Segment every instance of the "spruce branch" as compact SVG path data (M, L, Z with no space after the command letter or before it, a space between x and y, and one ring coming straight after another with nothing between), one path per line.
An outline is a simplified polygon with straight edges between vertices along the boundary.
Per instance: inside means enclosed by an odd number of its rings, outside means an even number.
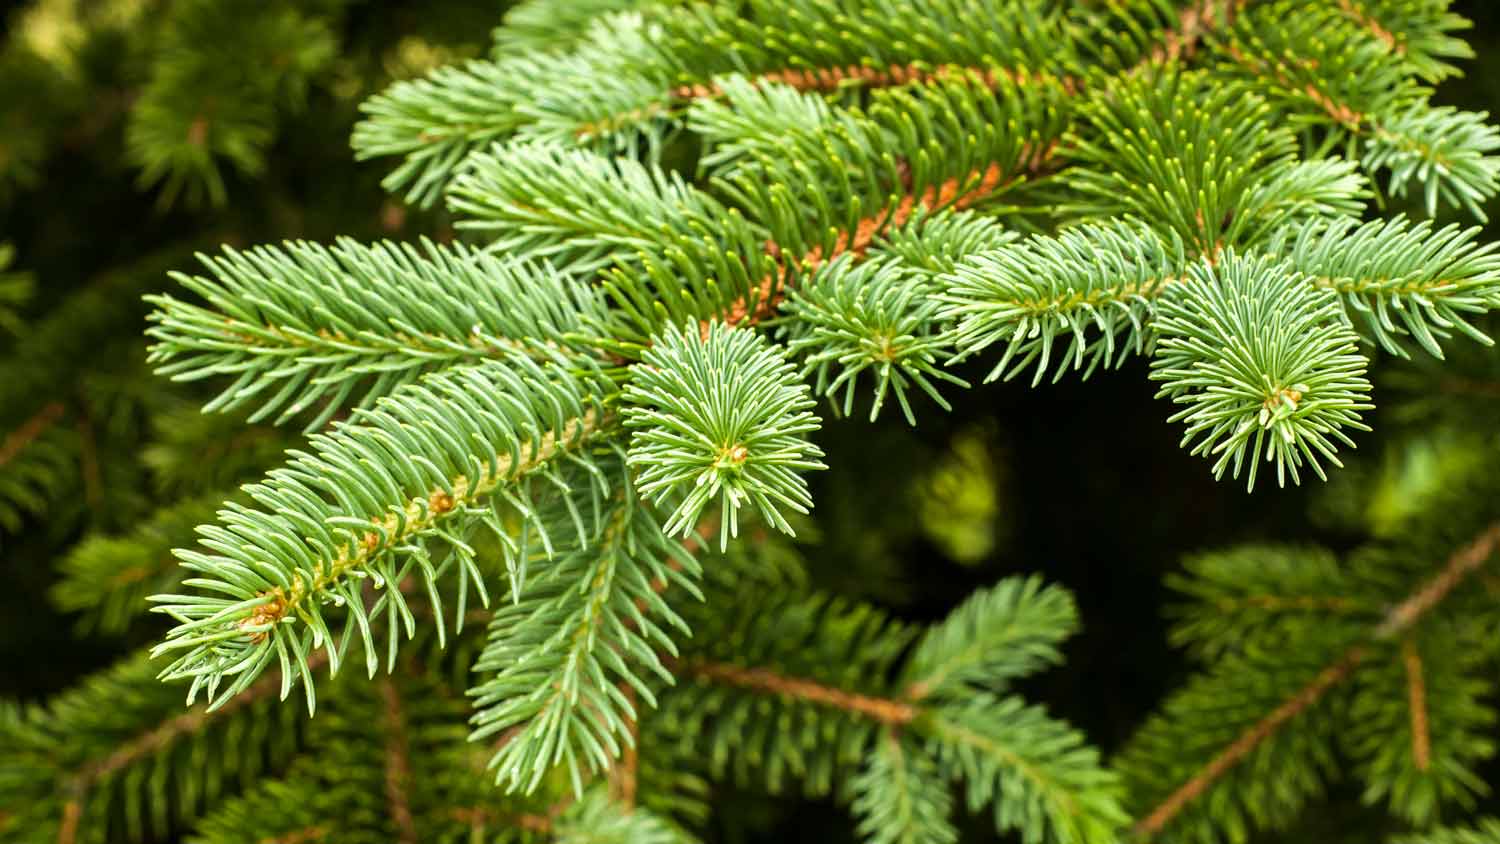
M749 18L727 8L664 5L633 14L603 14L576 43L562 47L540 47L492 62L473 62L460 71L436 71L428 79L398 83L365 107L369 117L355 130L354 145L361 158L400 154L406 159L386 180L389 190L406 190L408 199L428 205L449 179L461 172L466 155L491 141L509 138L577 143L610 150L653 152L695 101L720 97L722 76L738 72L757 84L775 84L836 94L852 89L934 84L959 76L974 76L993 86L1027 86L1043 80L1077 86L1066 51L1040 49L1040 45L1071 42L1063 17L1035 0L1027 0L978 29L962 25L971 12L962 0L905 0L887 7L802 3L790 20L769 6ZM894 50L882 65L870 66L861 43L890 43ZM876 40L862 42L850 33Z
M435 619L437 649L447 647L445 602L465 621L468 590L508 583L479 660L472 738L487 740L491 766L444 754L419 712L453 715L396 676L324 699L336 727L315 739L335 765L299 764L281 785L256 789L205 824L204 844L225 844L261 814L274 841L336 835L333 806L384 793L386 810L348 825L371 840L480 839L502 828L557 840L679 840L675 822L707 815L706 779L728 775L851 801L863 833L879 841L951 841L952 781L962 780L967 805L1028 842L1114 841L1126 823L1119 780L1077 731L1009 691L1014 679L1056 661L1077 614L1067 594L1034 581L1005 580L923 631L873 609L809 592L798 565L729 552L741 513L788 533L811 503L802 469L822 468L804 375L848 413L857 381L874 376L873 417L892 392L910 422L912 386L938 402L947 364L1004 344L992 377L1115 366L1145 352L1191 448L1223 471L1275 460L1279 477L1335 457L1370 406L1358 333L1396 352L1409 335L1432 354L1496 303L1494 253L1471 233L1396 220L1363 224L1366 170L1389 169L1392 194L1422 186L1429 204L1479 205L1500 180L1483 117L1433 108L1417 80L1441 69L1451 23L1417 0L1325 0L1300 19L1285 0L1059 4L1046 0L816 0L691 3L592 0L563 7L523 1L494 58L397 85L370 102L354 140L359 157L401 156L386 185L425 205L444 195L476 248L292 244L209 258L207 278L184 278L201 303L157 298L157 362L183 379L233 377L212 407L247 407L263 418L351 413L203 528L201 548L184 552L196 594L158 596L178 625L158 649L176 656L165 672L225 711L277 660L283 698L300 681L312 707L314 662L336 669L357 638L373 675L378 632L395 669L400 637ZM1318 788L1338 746L1330 729L1336 699L1368 715L1342 738L1368 781L1366 796L1417 822L1470 797L1491 708L1461 686L1473 665L1442 657L1475 641L1473 629L1417 621L1447 595L1392 597L1392 573L1355 582L1321 556L1266 550L1276 560L1256 579L1257 553L1194 574L1202 599L1173 635L1223 665L1168 710L1230 702L1198 736L1151 727L1142 743L1181 752L1164 771L1126 764L1163 802L1140 823L1163 826L1199 804L1227 805L1226 834L1285 817ZM1288 775L1270 786L1239 775L1286 760ZM721 549L701 569L693 554L717 528ZM1243 781L1246 800L1201 796Z
M636 136L620 133L621 115L629 115L632 130L648 126L657 119L659 93L666 87L653 67L654 48L645 39L646 22L640 15L623 12L595 18L573 49L540 48L509 55L494 61L472 61L462 66L438 68L423 79L401 81L360 106L367 117L355 127L351 141L359 160L399 154L404 161L381 182L390 192L404 191L406 200L426 208L440 198L451 180L468 169L467 157L486 146L525 129L522 139L579 142L600 135L608 151L631 151ZM622 150L612 143L617 135L625 138Z
M218 595L157 595L157 609L180 622L156 652L182 652L163 672L163 678L190 680L189 700L202 689L218 705L243 689L276 658L282 666L283 694L300 674L310 709L315 699L306 659L311 652L328 651L331 671L357 631L372 676L377 664L369 617L381 609L390 617L388 661L395 660L398 624L411 636L415 624L400 592L389 587L417 575L435 600L437 579L457 571L460 590L455 622L461 626L467 589L474 585L487 602L484 584L464 535L480 525L490 525L512 555L530 553L515 546L500 519L506 507L535 528L536 514L527 491L537 481L566 485L556 474L564 465L591 466L583 446L611 422L602 402L613 390L599 374L579 369L579 362L540 364L528 357L447 370L390 395L329 434L312 436L312 451L294 454L292 462L246 490L256 506L230 506L221 512L221 523L201 529L206 550L178 552L185 566L204 575L185 582ZM330 606L348 616L339 642L324 615ZM381 600L369 608L359 587L366 578L383 590ZM448 553L435 562L426 541L439 540Z
M495 672L471 691L476 707L472 740L502 736L490 765L507 790L532 793L555 766L565 766L576 795L584 791L584 773L607 769L633 738L632 726L641 715L633 697L654 708L657 699L647 680L672 681L660 655L676 654L672 633L688 634L687 624L660 595L668 584L678 584L696 596L697 564L683 548L667 538L630 489L622 489L596 535L557 556L511 604L498 611L490 627L487 646L474 666L479 673Z
M959 835L949 819L952 800L949 787L934 761L919 747L894 731L884 731L877 741L866 766L851 783L853 812L859 819L858 831L870 844L954 844Z
M1440 207L1460 207L1481 222L1488 220L1482 207L1500 188L1500 132L1486 122L1489 114L1458 111L1450 107L1434 107L1422 101L1378 121L1372 121L1361 164L1369 171L1389 170L1388 193L1399 198L1410 190L1420 186L1426 213L1436 215Z
M93 536L76 545L60 562L61 577L50 590L51 601L64 611L83 613L80 627L119 634L148 609L145 596L178 587L184 575L171 550L189 544L195 537L195 527L212 519L217 506L235 496L221 492L188 498L160 509L126 535Z
M281 778L266 779L239 796L224 802L195 825L193 844L235 844L249 840L308 840L391 841L461 841L489 821L501 836L527 822L540 833L562 828L568 807L553 808L537 800L518 800L498 795L483 775L483 765L461 740L463 701L447 693L446 685L407 662L408 671L372 683L344 682L332 689L307 740L308 748Z
M1019 830L1028 840L1089 841L1113 834L1126 820L1118 801L1118 783L1077 731L1015 697L1000 698L980 689L1004 685L1006 668L1017 674L1045 663L1045 651L1071 627L1068 596L1056 590L1040 591L1036 581L1007 580L956 610L949 619L929 631L908 657L912 631L893 626L876 611L840 602L787 596L738 601L730 617L702 620L713 639L694 640L676 668L686 682L664 700L663 717L687 734L706 736L715 768L731 767L743 778L755 763L778 791L786 774L798 774L811 794L827 793L836 781L861 816L894 818L907 811L931 814L944 803L929 784L919 794L872 782L869 766L887 768L899 760L872 760L872 754L896 752L889 742L900 741L903 765L933 768L942 780L963 779L972 812L992 804L998 830ZM1027 655L1016 658L960 643L969 631L997 649L1015 641ZM824 732L832 753L788 739L806 731ZM930 681L930 688L913 692L913 679ZM986 678L982 664L998 666L996 678ZM780 729L760 728L770 712Z
M1231 253L1216 264L1201 263L1189 267L1191 280L1167 291L1153 325L1159 334L1150 377L1165 382L1158 396L1186 406L1169 419L1188 423L1182 442L1195 453L1213 457L1216 478L1232 466L1235 479L1248 462L1248 487L1253 489L1260 461L1275 461L1278 483L1284 484L1287 473L1297 483L1303 462L1323 479L1322 458L1341 466L1335 455L1336 441L1354 446L1344 429L1369 430L1359 419L1359 412L1373 407L1367 401L1370 386L1364 375L1366 360L1356 352L1356 336L1346 323L1334 292L1316 288L1268 260L1240 259Z
M1495 743L1489 736L1497 716L1487 697L1487 684L1482 680L1488 644L1483 633L1461 618L1456 623L1428 624L1400 635L1397 651L1381 662L1371 662L1358 679L1362 682L1349 703L1352 728L1345 735L1351 758L1359 760L1359 773L1366 783L1363 798L1366 803L1384 802L1392 813L1419 827L1431 825L1451 808L1471 810L1488 789L1478 770L1495 753Z
M14 830L0 824L0 840L35 842L38 831L62 843L96 839L111 827L132 841L164 833L169 825L196 815L235 782L248 783L268 765L282 764L297 746L299 731L294 711L274 702L278 679L265 677L230 704L212 712L202 705L184 711L175 695L166 695L144 655L123 662L46 705L6 711L0 721L0 810L14 814ZM112 806L137 806L136 812L124 819L113 817Z
M1296 636L1301 625L1313 620L1326 627L1369 624L1384 610L1381 596L1348 581L1334 554L1318 548L1256 545L1191 556L1184 564L1185 574L1168 576L1167 585L1191 601L1173 611L1172 644L1190 649L1195 656L1211 661L1250 647L1272 651Z
M1457 331L1489 346L1493 341L1469 323L1469 319L1494 307L1500 300L1500 259L1493 244L1476 244L1477 230L1450 225L1437 230L1427 221L1413 223L1400 216L1393 219L1362 224L1350 219L1316 222L1282 232L1270 251L1286 255L1293 266L1339 294L1351 316L1386 350L1401 357L1409 355L1397 339L1409 335L1434 357L1444 357L1439 342Z
M717 500L721 551L738 532L740 507L750 505L769 525L789 534L794 533L781 510L806 513L812 502L800 472L825 468L819 449L804 438L821 424L808 410L813 403L789 359L757 334L714 323L702 335L696 325L661 333L634 369L623 393L625 426L633 431L627 463L638 472L640 493L659 505L674 505L663 530L688 536L708 505Z
M522 352L535 345L558 347L604 314L598 296L545 266L533 266L424 241L420 248L386 243L369 246L345 239L331 249L305 242L199 258L214 278L173 274L177 281L205 302L199 306L159 294L146 298L157 306L149 334L156 342L150 356L160 373L185 382L230 374L236 379L204 408L211 411L255 407L250 423L274 416L277 425L321 404L306 430L315 431L348 404L359 408L437 368Z
M1066 337L1069 345L1056 357L1055 381L1069 369L1085 368L1085 378L1100 366L1120 365L1128 353L1144 351L1158 292L1182 278L1187 262L1181 240L1164 240L1139 223L1124 221L1110 224L1089 224L1069 229L1054 237L1038 236L1026 241L977 252L942 276L942 317L954 321L949 340L963 358L1002 342L1005 352L985 380L1013 377L1031 366L1034 370L1033 384L1039 383L1053 360L1053 345Z
M741 294L770 272L774 263L764 252L765 230L674 174L624 158L615 159L549 144L534 143L492 147L489 152L474 156L472 168L455 182L449 192L449 207L468 218L459 225L493 236L487 248L504 254L549 260L565 271L582 275L613 267L619 268L609 287L618 305L647 335L658 327L655 300L659 298L670 320L702 317L702 309Z
M1421 184L1429 214L1435 214L1440 203L1462 208L1483 221L1482 202L1500 190L1500 158L1492 154L1500 145L1500 135L1483 123L1485 116L1432 106L1413 77L1435 70L1433 62L1407 63L1398 52L1395 39L1382 29L1373 29L1354 1L1311 7L1292 17L1290 3L1256 4L1239 16L1218 47L1226 71L1240 74L1286 112L1289 120L1325 132L1324 149L1344 142L1353 154L1355 144L1363 142L1366 150L1362 163L1367 171L1390 170L1390 191L1399 197L1414 184ZM1452 27L1452 17L1428 9L1416 13L1425 26ZM1325 37L1329 31L1340 33L1338 38Z
M220 206L229 198L222 167L225 161L242 173L256 173L265 166L264 154L273 139L277 113L302 106L310 80L334 59L339 48L330 20L305 13L293 3L245 4L226 8L222 3L196 1L172 6L150 79L130 112L126 137L128 156L141 169L141 183L161 188L160 201L166 207L182 197L192 204L207 202ZM232 14L233 8L256 15ZM275 68L275 73L261 73L262 68Z
M976 688L1000 692L1009 681L1062 661L1057 645L1077 629L1077 610L1069 593L1057 586L1044 586L1040 578L1009 578L988 589L978 591L922 636L906 663L901 681L906 698L916 701L947 696L960 696Z
M1348 162L1336 160L1297 160L1295 136L1287 126L1274 123L1272 106L1254 93L1215 83L1208 74L1167 67L1121 78L1082 108L1090 131L1076 133L1067 156L1078 163L1064 177L1077 198L1067 205L1069 212L1090 217L1136 216L1165 237L1182 240L1192 255L1213 257L1227 247L1243 248L1261 243L1280 227L1312 218L1358 214L1363 207L1364 181Z
M910 386L919 389L945 410L951 409L934 382L948 382L966 388L968 383L941 368L937 360L950 349L936 327L938 306L922 277L896 262L870 262L856 266L848 254L820 268L792 292L785 308L796 327L787 344L790 351L803 357L803 373L816 373L813 391L824 396L846 416L851 413L857 385L863 373L869 372L875 381L870 420L876 420L888 394L893 393L909 425L916 425L908 394ZM843 389L841 408L836 395Z
M715 184L735 202L729 209L706 194L654 169L623 159L612 162L587 153L526 144L495 148L474 158L474 169L456 181L449 194L452 208L472 218L462 225L499 234L490 249L549 257L577 273L607 268L607 290L644 336L662 326L658 311L665 307L669 321L718 317L730 324L761 321L774 315L788 285L825 263L847 253L860 258L882 237L941 210L963 210L995 199L1051 168L1061 127L1049 123L1044 101L1023 101L1019 107L963 79L932 89L918 110L934 112L919 122L912 116L916 104L896 97L873 109L870 119L852 118L790 134L777 148L765 147ZM968 153L957 158L942 152L962 140Z
M1500 544L1500 524L1493 524L1456 550L1435 574L1423 582L1364 631L1363 640L1350 645L1298 687L1216 753L1207 764L1187 776L1140 818L1134 828L1138 835L1154 839L1188 808L1290 723L1297 720L1335 688L1343 684L1366 664L1375 646L1399 640L1460 585L1489 561ZM1269 804L1254 810L1253 818L1275 817ZM1234 808L1235 816L1242 818L1245 810ZM1182 700L1185 708L1191 703L1185 696Z
M405 156L403 162L382 180L382 186L392 193L404 192L405 201L425 207L438 200L450 179L460 171L469 153L517 128L525 121L514 111L529 87L529 80L544 76L542 61L526 54L501 62L472 61L460 66L441 66L422 79L397 81L390 89L360 105L367 118L355 126L351 142L358 160L395 155Z
M964 779L967 807L973 812L991 804L997 831L1019 831L1022 841L1033 844L1049 840L1080 843L1113 839L1129 818L1119 804L1117 777L1102 765L1099 755L1075 728L1047 716L1040 707L1029 706L1017 697L1001 697L980 693L963 702L934 707L925 714L917 731L925 735L929 749L940 765Z

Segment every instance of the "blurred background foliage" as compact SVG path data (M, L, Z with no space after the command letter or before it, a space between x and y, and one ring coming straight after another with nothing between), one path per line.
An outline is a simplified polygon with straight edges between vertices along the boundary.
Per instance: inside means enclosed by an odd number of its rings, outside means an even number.
M197 413L201 393L146 374L142 294L168 287L167 270L190 268L195 249L292 239L452 237L442 212L406 208L379 188L383 164L355 164L347 142L361 100L395 80L486 51L504 0L33 0L0 10L0 419L0 698L40 700L159 635L155 626L115 623L108 609L80 615L67 604L59 580L87 577L90 555L110 554L113 537L191 523L227 490L273 463L293 434ZM1496 448L1500 407L1500 354L1465 345L1442 375L1383 360L1374 374L1404 400L1384 402L1348 467L1327 483L1246 494L1239 484L1214 482L1200 460L1181 449L1139 361L1125 370L1033 389L1013 383L953 393L954 413L926 415L919 431L889 413L878 423L828 417L821 441L838 471L815 475L816 525L800 531L819 586L876 600L909 619L936 619L973 590L1010 573L1038 572L1077 595L1085 631L1067 644L1067 667L1031 680L1024 693L1082 728L1107 752L1117 748L1190 668L1167 641L1164 580L1190 554L1243 542L1315 542L1340 550L1391 532L1429 496ZM719 840L829 841L848 832L846 816L831 804L804 804L789 818L780 802L747 794L724 801ZM1454 8L1477 24L1466 36L1479 56L1439 89L1438 100L1469 109L1500 110L1500 3L1468 0ZM1370 841L1385 817L1350 793L1276 842ZM138 569L141 596L172 571L165 549ZM258 25L225 30L228 7L249 5ZM1460 419L1444 411L1457 393L1470 398Z

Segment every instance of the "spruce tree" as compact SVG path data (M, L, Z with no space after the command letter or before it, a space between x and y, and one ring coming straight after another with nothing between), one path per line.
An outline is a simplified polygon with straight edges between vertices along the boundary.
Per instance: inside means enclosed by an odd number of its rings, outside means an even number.
M1500 304L1500 252L1476 227L1500 187L1500 132L1484 114L1434 102L1434 89L1473 55L1446 0L713 0L523 0L494 29L489 57L440 66L364 99L351 143L429 236L381 239L378 199L340 237L250 238L208 230L195 267L173 247L30 318L31 275L0 278L0 330L15 335L0 388L23 397L0 449L0 527L39 548L64 549L51 598L91 628L147 645L46 702L0 708L0 841L731 841L798 795L841 807L846 838L876 842L1243 842L1274 835L1437 844L1495 840L1493 781L1500 473L1491 310ZM819 492L888 460L873 432L861 454L825 431L945 431L944 414L968 398L1134 374L1150 380L1162 421L1201 473L1232 485L1240 507L1300 494L1337 547L1259 539L1195 554L1167 579L1171 639L1193 666L1119 747L1103 744L1038 700L1043 678L1069 671L1066 642L1089 617L1040 559L928 615L892 611L925 575L851 559L843 581L811 541L828 531ZM354 3L247 4L179 1L152 25L78 16L75 25L148 37L139 91L123 99L122 155L153 202L211 216L350 92L384 73L337 59L342 49L387 49ZM8 172L13 191L36 190L59 138L40 118ZM955 558L989 540L960 528L966 513L920 513ZM1071 448L1098 462L1132 446L1106 418ZM1318 833L1319 807L1341 807L1340 788L1368 807L1358 821ZM958 435L943 470L919 481L973 491ZM144 292L149 352L111 328ZM854 531L879 537L881 504L868 494L853 505ZM82 71L46 95L64 126ZM1375 457L1350 458L1378 424L1389 428ZM1053 501L1083 531L1097 517ZM388 204L385 229L402 230L407 212Z

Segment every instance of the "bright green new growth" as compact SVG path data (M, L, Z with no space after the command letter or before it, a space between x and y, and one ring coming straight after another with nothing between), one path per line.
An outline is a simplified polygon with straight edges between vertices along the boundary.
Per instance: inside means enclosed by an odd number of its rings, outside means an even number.
M718 499L721 513L720 546L724 549L730 537L738 535L738 509L750 503L766 522L787 533L794 532L779 511L783 507L805 514L812 502L799 471L827 468L817 459L822 453L800 436L817 429L818 419L805 409L813 405L805 387L796 382L791 362L756 335L712 323L701 336L696 325L681 332L668 331L647 351L624 392L626 426L635 429L626 463L638 471L639 492L656 503L679 501L663 529L668 533L689 534L707 505Z
M1198 454L1221 455L1215 463L1216 477L1232 462L1236 478L1247 461L1252 488L1259 461L1274 459L1279 483L1288 472L1295 481L1304 460L1323 478L1319 456L1336 464L1334 439L1353 446L1344 429L1369 430L1359 420L1358 411L1372 407L1365 400L1371 387L1364 377L1365 359L1357 353L1357 336L1345 323L1334 292L1315 288L1267 260L1247 261L1230 252L1218 264L1192 266L1188 280L1162 298L1156 320L1157 342L1151 377L1167 383L1159 394L1187 406L1170 419L1188 423L1182 442Z
M777 792L790 785L847 802L871 842L953 842L955 783L967 808L1029 843L1118 841L1138 807L1137 834L1150 837L1180 818L1194 769L1158 756L1165 747L1212 753L1326 669L1323 657L1356 640L1392 645L1387 626L1288 631L1323 649L1250 689L1234 686L1261 654L1228 643L1276 623L1208 632L1198 646L1225 662L1167 706L1186 723L1228 693L1245 703L1236 718L1184 738L1169 717L1147 726L1115 775L1079 732L1011 692L1010 681L1055 663L1078 614L1067 594L1030 577L1001 581L923 631L734 556L779 542L814 504L803 472L822 468L814 395L846 415L867 395L875 418L893 396L909 425L968 381L955 367L991 355L988 377L1089 375L1143 354L1189 450L1252 486L1264 462L1296 482L1353 443L1371 403L1367 350L1442 352L1455 334L1489 342L1471 321L1500 304L1500 261L1471 231L1403 218L1362 221L1382 180L1390 198L1421 192L1426 210L1478 208L1500 188L1499 134L1481 116L1430 106L1425 86L1465 52L1441 3L1133 0L1100 5L1023 0L924 0L674 3L521 4L494 58L399 83L368 103L353 140L359 158L400 157L384 184L422 206L444 199L465 244L283 244L203 257L205 276L175 275L189 296L153 296L152 363L173 379L224 381L208 410L252 409L252 419L305 424L310 444L224 506L179 558L191 575L152 600L178 624L154 650L211 719L266 691L329 697L337 720L369 710L358 679L313 680L362 655L366 673L412 671L445 648L474 681L471 736L503 792L480 792L475 805L561 840L678 840L709 812L702 783L727 776ZM1464 737L1490 715L1459 699L1453 735L1432 739L1459 773L1430 783L1378 749L1402 724L1374 702L1354 743L1374 796L1415 821L1470 792ZM1325 745L1286 742L1298 767L1284 790L1235 768L1242 795L1180 822L1204 841L1287 819L1318 786ZM218 836L286 796L271 787L224 807L202 827ZM434 753L424 764L473 786L472 761ZM249 169L258 154L253 130L218 155ZM366 787L296 769L308 792ZM76 576L118 565L94 548L71 563ZM153 177L195 167L186 160L147 166ZM1362 689L1388 690L1392 678L1372 673ZM572 807L537 816L543 795Z

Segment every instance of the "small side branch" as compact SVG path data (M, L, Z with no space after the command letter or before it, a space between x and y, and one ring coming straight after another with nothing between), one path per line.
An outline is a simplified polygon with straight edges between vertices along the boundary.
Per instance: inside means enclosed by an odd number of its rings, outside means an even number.
M409 752L404 714L399 692L388 676L378 684L383 706L382 714L386 736L384 759L384 789L390 818L397 831L399 844L417 844L418 838L407 792L410 780Z
M65 406L60 402L53 401L45 405L36 413L0 441L0 468L13 459L32 442L52 427L65 412Z
M1430 766L1430 735L1426 702L1425 681L1422 660L1413 639L1406 637L1402 643L1402 658L1408 683L1408 697L1411 721L1413 761L1418 771L1426 771Z
M633 808L636 800L639 764L637 747L639 740L639 721L637 717L630 717L627 723L627 738L624 743L620 758L608 770L608 789L612 800L628 808ZM633 686L622 684L622 693L628 699L631 710L637 710L637 695Z
M786 676L764 668L745 668L724 663L700 662L686 666L687 673L711 681L800 700L842 710L894 726L901 726L909 723L921 712L911 704L891 699L868 696L820 684L806 679Z
M82 794L80 793L67 801L64 807L57 838L58 844L74 844L82 812Z
M1265 740L1321 698L1326 692L1346 679L1365 657L1365 648L1357 646L1347 651L1340 659L1324 669L1311 681L1269 714L1243 733L1196 774L1182 785L1135 826L1135 833L1148 837L1157 834L1179 813Z
M862 257L880 236L905 224L919 214L943 208L966 209L1012 185L1026 174L1040 173L1051 166L1058 144L1054 141L1042 147L1023 150L1019 158L1018 173L1007 175L997 163L929 187L919 194L908 193L886 211L860 220L854 229L840 232L830 248L816 247L804 255L788 258L783 256L781 247L774 243L767 244L767 252L779 260L777 271L761 280L752 301L740 299L728 308L724 320L728 325L753 324L773 316L784 298L786 284L794 268L810 271L845 254ZM706 338L710 322L705 320L701 328Z
M1269 714L1248 729L1135 825L1134 831L1147 839L1158 833L1188 805L1248 755L1256 747L1354 673L1367 654L1367 645L1361 644L1352 647ZM1492 557L1500 543L1500 522L1492 524L1450 557L1438 574L1389 611L1379 625L1371 631L1370 638L1375 641L1389 641L1405 633L1442 601L1461 583ZM1426 735L1425 692L1421 735ZM1416 706L1413 710L1414 744L1417 740ZM1422 749L1424 757L1431 751Z

